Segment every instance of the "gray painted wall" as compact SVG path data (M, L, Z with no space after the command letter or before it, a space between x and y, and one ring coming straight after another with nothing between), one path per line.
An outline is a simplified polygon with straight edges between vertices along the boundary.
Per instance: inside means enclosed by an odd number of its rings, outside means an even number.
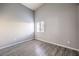
M37 10L36 9L35 16L35 28L36 26L35 31L35 36L36 34L35 38L39 40L45 41L53 44L57 44L63 46L75 49L79 49L79 40L77 36L78 36L78 32L77 34L78 30L78 26L77 28L78 24L78 21L77 23L78 19L77 20L78 16L78 9L76 4L65 4L67 3L63 4L59 4L53 3L55 4L51 3L53 4L49 3L51 4L46 4L41 7ZM37 22L41 22L39 21L44 21L45 23L45 32L36 32L36 28Z
M20 4L6 4L8 3L4 4L1 3L0 6L0 48L3 47L7 46L5 45L10 45L11 43L11 45L17 42L18 43L20 41L26 40L30 40L34 38L33 35L34 37L34 22L33 15L33 11L24 6Z

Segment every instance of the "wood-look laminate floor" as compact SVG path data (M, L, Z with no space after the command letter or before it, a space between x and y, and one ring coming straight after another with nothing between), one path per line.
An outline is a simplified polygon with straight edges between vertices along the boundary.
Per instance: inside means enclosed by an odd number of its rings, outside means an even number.
M78 56L79 54L79 52L65 48L54 45L47 43L37 40L32 40L30 41L24 42L11 47L10 47L0 50L0 56Z

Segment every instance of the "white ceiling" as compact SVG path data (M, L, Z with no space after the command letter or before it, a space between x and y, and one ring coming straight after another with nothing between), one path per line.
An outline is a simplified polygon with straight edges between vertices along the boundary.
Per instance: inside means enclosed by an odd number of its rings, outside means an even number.
M41 6L42 5L44 4L42 3L21 3L24 5L29 8L33 10L35 10Z

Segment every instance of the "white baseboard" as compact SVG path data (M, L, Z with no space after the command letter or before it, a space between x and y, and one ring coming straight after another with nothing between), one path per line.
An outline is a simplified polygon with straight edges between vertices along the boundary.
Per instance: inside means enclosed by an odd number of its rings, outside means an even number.
M66 46L61 44L53 43L43 40L39 39L36 39L44 42L46 42L52 44L59 46L66 48L77 51L79 52L79 49L74 48Z
M26 40L20 41L10 44L0 47L0 49L2 49L13 46L17 44L21 43L32 40L34 39L28 39Z

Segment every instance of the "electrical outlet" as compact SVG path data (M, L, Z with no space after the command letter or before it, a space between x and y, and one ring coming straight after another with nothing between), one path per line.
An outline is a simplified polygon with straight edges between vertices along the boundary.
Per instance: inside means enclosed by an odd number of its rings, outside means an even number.
M68 44L70 44L70 41L67 41Z

